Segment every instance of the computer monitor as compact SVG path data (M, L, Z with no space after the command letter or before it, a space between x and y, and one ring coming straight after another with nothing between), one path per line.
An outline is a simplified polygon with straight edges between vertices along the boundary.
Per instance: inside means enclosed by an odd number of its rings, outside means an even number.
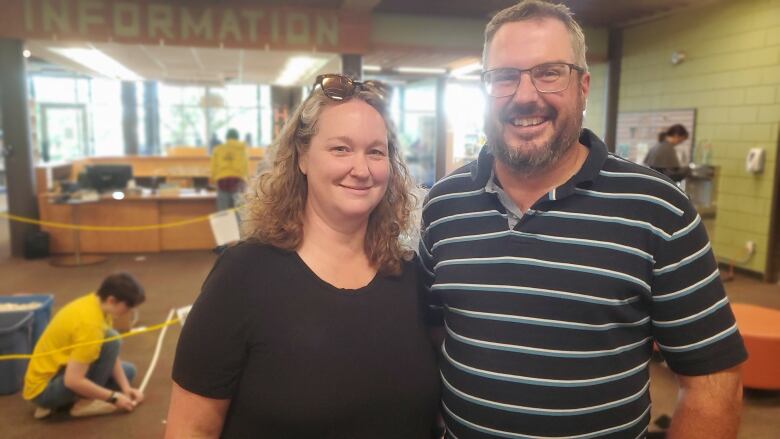
M132 166L120 164L101 164L99 165L89 165L85 167L86 178L86 182L89 187L99 192L103 192L113 190L123 189L127 186L127 182L132 178Z

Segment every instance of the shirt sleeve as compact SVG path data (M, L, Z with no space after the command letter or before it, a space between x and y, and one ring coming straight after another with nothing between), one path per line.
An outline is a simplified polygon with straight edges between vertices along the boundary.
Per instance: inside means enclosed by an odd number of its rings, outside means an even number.
M700 217L686 199L684 209L674 230L667 236L658 238L652 281L652 325L654 337L669 366L675 373L692 376L709 374L735 366L748 357L720 277L718 267L708 238Z
M82 325L77 327L73 335L73 345L87 343L87 345L74 348L70 354L69 359L84 364L90 364L94 362L98 359L102 345L99 341L105 338L105 329L99 326L93 325Z
M217 399L230 399L234 394L242 373L247 351L248 329L248 315L246 308L244 281L245 271L241 260L228 249L217 261L204 283L202 290L185 322L177 347L172 376L174 381L184 389L205 397Z

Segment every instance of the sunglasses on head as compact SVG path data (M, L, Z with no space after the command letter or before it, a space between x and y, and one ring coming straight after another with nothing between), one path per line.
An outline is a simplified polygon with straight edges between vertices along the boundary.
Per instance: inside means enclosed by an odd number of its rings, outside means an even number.
M350 79L352 78L337 74L325 74L317 76L312 89L313 91L319 85L326 97L336 101L344 101L349 99L361 90L369 90L375 92L384 98L384 88L380 82L370 80L363 82Z

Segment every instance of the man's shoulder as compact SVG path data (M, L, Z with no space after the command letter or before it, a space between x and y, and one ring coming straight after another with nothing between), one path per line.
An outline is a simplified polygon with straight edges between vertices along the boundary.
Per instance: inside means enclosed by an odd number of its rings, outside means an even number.
M473 161L455 170L435 183L429 192L428 197L430 199L440 196L449 194L478 189L479 184L475 178L476 173L477 161Z
M684 191L673 181L665 175L643 165L638 164L613 154L609 154L600 172L600 182L609 189L621 192L636 193L661 199L685 211L692 209L690 201Z

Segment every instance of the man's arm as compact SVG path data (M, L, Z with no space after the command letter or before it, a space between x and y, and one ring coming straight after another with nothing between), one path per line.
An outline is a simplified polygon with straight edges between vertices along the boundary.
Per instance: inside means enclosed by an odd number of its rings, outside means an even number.
M201 396L186 390L174 382L172 390L171 400L166 425L165 439L184 438L195 439L218 438L221 433L226 413L230 403L230 399L214 399Z
M123 368L121 360L117 357L112 372L112 377L118 385L122 393L132 400L137 404L143 401L144 397L143 393L138 389L131 387Z
M672 420L672 424L666 436L670 439L696 439L700 438L715 439L736 438L739 425L742 406L742 385L740 368L737 366L726 370L702 376L689 376L677 375L679 390L677 405Z
M64 383L66 387L81 397L88 399L96 399L106 401L114 392L107 388L103 387L88 379L86 375L90 365L71 360L66 365L64 377ZM121 408L130 411L134 408L135 404L130 398L120 393L116 393L117 400L116 405Z

